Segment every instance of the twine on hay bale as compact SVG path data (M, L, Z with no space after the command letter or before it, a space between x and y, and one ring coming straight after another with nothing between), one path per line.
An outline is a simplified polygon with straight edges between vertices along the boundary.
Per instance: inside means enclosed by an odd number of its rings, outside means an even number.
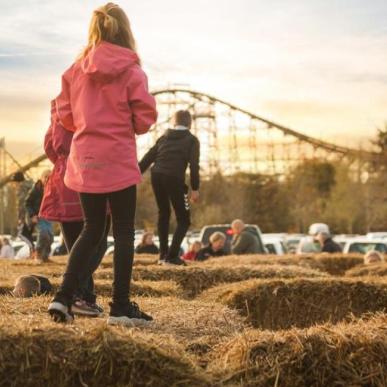
M342 323L334 326L330 325L324 325L302 330L294 329L287 331L274 332L252 330L239 335L227 343L218 347L215 351L214 359L211 365L212 371L217 374L220 385L301 387L308 386L324 387L329 386L373 386L382 387L386 386L387 368L387 316L381 314L373 317L368 320L353 321L347 324Z
M317 323L341 321L351 315L360 316L367 312L387 311L387 284L374 282L368 283L352 280L322 279L293 279L291 280L250 280L236 284L226 285L211 289L204 294L201 299L205 301L221 302L232 308L237 309L253 326L263 329L288 329L294 326L299 327L308 327Z
M257 267L252 266L224 267L201 267L197 266L181 267L156 267L148 268L136 267L133 271L133 279L138 280L161 281L159 280L175 281L183 290L185 297L191 298L196 296L204 290L221 283L228 283L237 282L253 278L284 278L307 277L324 277L326 274L310 269L294 266L266 265Z
M35 330L22 329L0 329L0 385L15 386L112 386L118 385L125 386L143 386L148 385L167 386L176 385L209 386L208 380L204 375L187 357L176 342L165 343L165 339L152 334L138 333L130 330L108 329L102 326L94 329L78 331L73 328L69 329L54 327L49 325Z

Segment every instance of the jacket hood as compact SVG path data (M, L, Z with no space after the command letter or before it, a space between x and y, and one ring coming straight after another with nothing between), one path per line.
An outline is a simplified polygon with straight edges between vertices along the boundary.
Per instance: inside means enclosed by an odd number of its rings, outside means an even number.
M107 82L111 81L130 67L136 64L139 64L139 59L136 53L129 49L104 41L102 41L99 45L92 49L90 51L81 61L81 65L82 71L93 79Z

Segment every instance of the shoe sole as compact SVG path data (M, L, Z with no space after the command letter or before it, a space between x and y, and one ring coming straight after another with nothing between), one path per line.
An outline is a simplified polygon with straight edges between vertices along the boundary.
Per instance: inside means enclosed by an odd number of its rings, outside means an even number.
M143 327L151 325L151 321L148 321L143 319L129 318L125 316L116 317L112 316L109 316L109 317L106 324L116 326L137 327Z
M103 315L103 313L102 312L98 312L86 311L82 309L78 309L77 307L73 305L72 308L72 313L76 315L90 317L99 317Z
M69 314L66 307L62 304L57 302L54 302L49 305L48 312L50 315L53 321L57 323L66 323L71 324L74 320L73 316Z

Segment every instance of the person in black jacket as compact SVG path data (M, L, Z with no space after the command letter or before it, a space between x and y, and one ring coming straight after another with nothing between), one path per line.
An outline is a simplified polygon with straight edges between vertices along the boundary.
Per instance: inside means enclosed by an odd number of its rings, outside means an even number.
M142 174L153 164L151 171L151 181L159 211L158 222L158 232L160 243L160 260L171 264L182 265L186 264L179 256L180 247L190 225L190 206L188 194L188 187L185 183L186 170L189 164L190 170L191 193L190 198L192 203L199 201L199 191L200 181L199 170L200 144L198 138L190 132L192 118L189 112L185 110L180 110L174 114L175 127L166 131L164 135L159 138L156 143L145 155L139 163ZM169 224L171 211L170 207L171 203L175 212L177 224L171 245L168 249Z
M332 239L331 235L326 232L321 232L317 235L317 239L321 246L321 252L330 253L340 253L343 251L342 250L341 246Z
M198 253L196 259L198 261L204 261L212 257L218 257L228 255L224 250L224 246L226 241L226 235L221 232L215 232L210 236L209 241L209 245L201 249Z

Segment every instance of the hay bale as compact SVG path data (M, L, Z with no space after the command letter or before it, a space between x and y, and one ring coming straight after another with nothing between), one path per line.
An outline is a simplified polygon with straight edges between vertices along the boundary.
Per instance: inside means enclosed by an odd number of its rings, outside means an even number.
M386 386L387 364L387 315L379 315L367 321L354 321L348 324L330 325L320 326L305 330L294 329L287 331L274 332L266 331L249 331L237 336L229 342L217 348L211 367L211 371L218 375L219 385L304 387L309 386L323 387L328 386Z
M130 330L110 329L103 325L89 330L82 330L71 328L55 327L50 323L40 329L20 329L0 326L0 375L1 385L15 386L135 386L156 385L161 386L182 385L205 386L211 385L208 380L189 360L177 343L171 342L167 344L156 335L134 332Z
M158 255L150 254L135 254L134 256L134 260L133 265L136 266L147 266L154 265L158 264L159 259ZM103 268L112 268L113 266L113 258L111 254L110 256L105 256L101 263L100 267Z
M131 283L131 295L134 296L156 297L175 296L179 296L182 292L181 288L173 281L139 281ZM101 279L95 281L95 293L97 297L104 296L111 296L112 292L112 280L99 280ZM8 283L0 286L0 295L6 295L10 294L14 288L14 283ZM53 289L53 293L57 290L61 283L61 279L56 278L50 279Z
M175 281L183 290L183 296L190 298L195 297L204 290L221 283L229 283L242 281L251 278L285 278L308 277L323 277L327 275L315 270L292 266L268 265L262 265L258 267L251 266L225 267L205 267L193 266L183 267L157 266L149 268L136 267L133 271L133 279L138 280L161 281L159 280Z
M387 262L382 262L384 263L380 263L369 265L365 265L357 266L347 271L346 270L345 276L350 277L368 276L371 277L386 277L387 275Z
M230 307L237 309L254 327L265 329L288 329L294 326L299 327L308 327L315 324L326 322L337 322L346 318L351 314L359 316L369 312L387 311L387 283L367 283L351 280L309 279L294 279L292 280L251 280L231 285L225 285L212 289L203 295L203 300L223 303Z
M178 296L181 294L181 289L175 282L171 281L141 281L137 282L132 282L130 291L132 296L155 297ZM95 283L95 293L99 296L111 296L112 292L112 281L101 280L97 280Z
M181 299L169 296L170 297L137 297L131 298L140 305L141 309L153 316L154 320L150 326L142 329L142 332L153 333L158 336L172 337L184 347L203 338L212 345L218 344L220 340L231 337L245 328L244 319L238 312L219 303L215 304L201 301ZM12 330L16 327L26 330L40 328L59 327L51 322L47 313L47 308L51 298L47 296L34 297L26 299L16 298L9 296L0 296L0 313L3 317L0 327ZM73 326L75 330L85 330L105 324L109 308L110 297L98 297L98 302L105 308L105 316L93 319L77 316Z
M187 346L191 343L204 339L213 345L225 337L231 337L236 333L245 330L244 318L237 311L219 303L207 302L196 300L186 300L173 297L163 297L158 299L152 298L141 298L139 301L140 305L155 318L154 322L149 329L155 333L166 333L174 336L175 339Z
M363 265L363 256L358 254L321 254L316 257L317 262L323 266L325 271L332 275L339 276L344 275L346 271L359 265Z
M361 255L355 254L312 254L308 255L286 255L282 256L268 255L234 255L211 259L203 263L204 266L225 266L248 265L283 265L285 266L294 265L306 268L323 271L332 275L342 275L349 269L355 266L363 263L363 259Z

